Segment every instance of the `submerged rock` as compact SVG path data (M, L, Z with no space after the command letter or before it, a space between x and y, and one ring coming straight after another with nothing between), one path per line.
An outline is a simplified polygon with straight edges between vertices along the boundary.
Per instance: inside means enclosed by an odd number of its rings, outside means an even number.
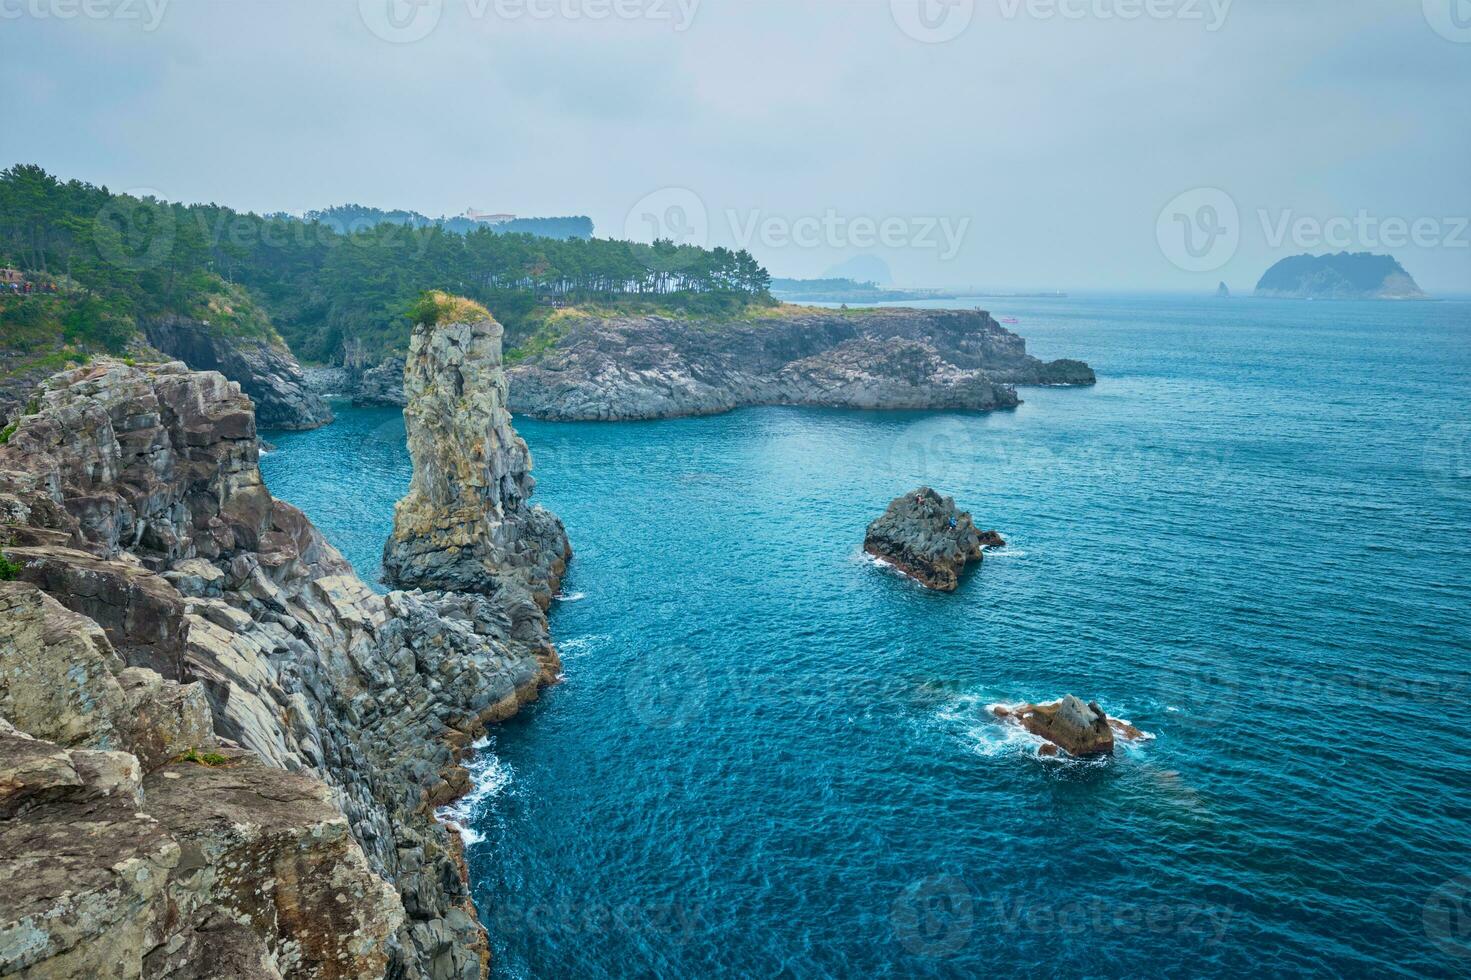
M407 436L414 469L410 492L396 506L393 532L384 549L385 581L397 586L493 595L524 590L545 610L556 591L572 551L562 524L554 514L529 502L535 486L530 450L512 427L501 355L502 327L483 308L444 296L440 322L421 324L414 330L405 375Z
M939 591L953 591L958 587L960 575L969 563L982 561L984 547L1003 547L1005 543L995 531L977 531L970 513L959 511L953 500L925 487L895 499L882 516L869 525L865 540L865 551L886 562L927 587Z

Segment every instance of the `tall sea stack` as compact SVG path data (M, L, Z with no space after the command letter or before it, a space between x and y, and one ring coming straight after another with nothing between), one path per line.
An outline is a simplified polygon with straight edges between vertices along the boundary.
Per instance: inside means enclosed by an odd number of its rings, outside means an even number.
M414 470L410 492L397 505L393 532L384 549L385 580L395 586L513 598L523 592L544 612L556 592L572 552L562 523L553 513L529 503L535 484L530 451L512 426L507 403L507 382L502 364L502 327L483 307L463 299L432 292L421 305L405 368L406 424Z

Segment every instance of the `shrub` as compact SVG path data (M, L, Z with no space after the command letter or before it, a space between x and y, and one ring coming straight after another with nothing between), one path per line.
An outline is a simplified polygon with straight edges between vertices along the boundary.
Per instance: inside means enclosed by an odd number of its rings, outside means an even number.
M21 570L21 566L7 558L3 553L0 553L0 581L13 581L18 577Z

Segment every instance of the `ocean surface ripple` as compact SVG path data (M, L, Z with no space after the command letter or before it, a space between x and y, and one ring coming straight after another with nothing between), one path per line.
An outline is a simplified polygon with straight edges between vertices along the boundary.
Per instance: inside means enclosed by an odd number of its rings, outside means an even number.
M475 892L501 976L1118 976L1270 974L1471 975L1471 796L1466 724L1471 667L1471 303L1371 304L1118 298L996 302L1039 356L1087 358L1102 379L1094 390L1024 389L1021 409L987 416L761 409L704 419L613 425L517 422L537 457L538 499L564 517L578 554L552 616L567 680L483 743L481 792L461 805ZM338 423L313 433L275 433L263 468L274 493L301 506L370 581L410 471L399 413L338 406ZM895 496L924 482L944 491L1011 542L948 596L929 594L861 557L863 527ZM991 718L989 705L1056 698L1073 691L1156 736L1103 765L1038 759L1033 739Z

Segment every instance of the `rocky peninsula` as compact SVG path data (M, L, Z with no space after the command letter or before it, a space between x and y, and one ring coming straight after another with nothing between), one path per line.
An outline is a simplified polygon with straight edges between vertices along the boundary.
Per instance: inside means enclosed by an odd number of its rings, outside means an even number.
M555 678L558 666L541 609L532 600L432 592L372 593L299 510L273 498L260 479L254 406L236 383L177 363L135 366L104 360L48 379L0 451L0 551L0 673L0 877L11 884L0 897L0 973L36 976L477 978L487 973L488 945L471 900L459 838L435 820L435 809L469 788L459 755L492 723L508 717Z
M911 410L990 410L1018 405L1017 385L1091 385L1097 378L1084 362L1066 360L1043 362L1027 354L1024 341L983 312L903 309L834 310L785 306L754 309L737 317L621 316L562 311L555 341L522 347L509 370L509 407L514 413L552 420L636 420L714 414L752 405L788 405ZM387 372L359 365L347 369L348 396L364 404L404 404L403 394L382 382L396 373L389 357Z
M429 296L429 310L413 332L405 374L407 438L415 469L409 494L397 504L393 531L384 551L385 580L393 585L492 595L528 595L544 610L556 592L572 550L561 522L550 512L529 502L535 486L530 450L511 425L501 347L503 328L482 306L440 293Z
M942 496L928 487L922 487L892 501L884 514L868 526L864 547L866 552L887 563L931 590L953 592L958 588L960 577L969 564L982 562L985 547L1005 547L1005 542L996 531L978 531L970 514L959 510L952 498Z

